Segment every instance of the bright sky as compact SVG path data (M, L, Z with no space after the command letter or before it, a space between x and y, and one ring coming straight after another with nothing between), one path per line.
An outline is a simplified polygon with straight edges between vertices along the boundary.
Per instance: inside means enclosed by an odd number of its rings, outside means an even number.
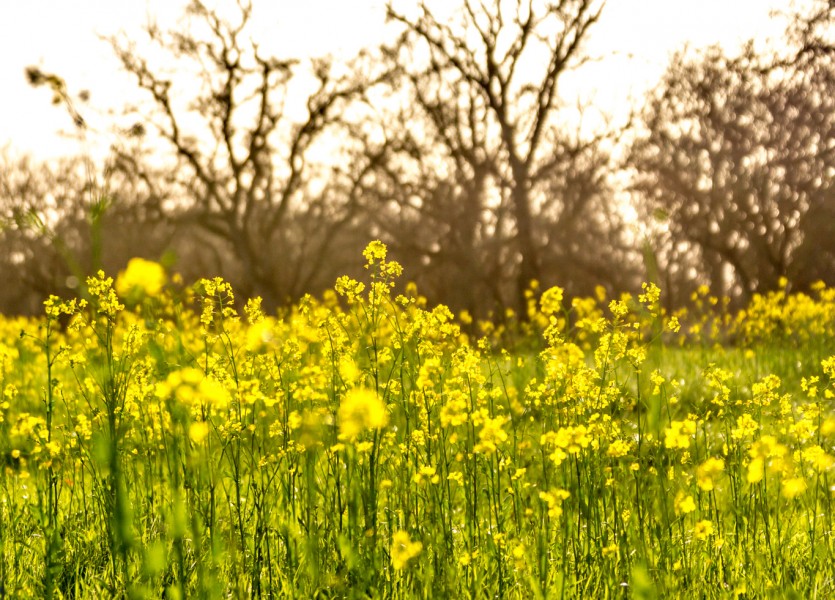
M131 80L121 73L109 47L97 35L111 35L123 30L134 38L149 17L157 18L161 26L174 21L185 1L179 0L0 0L0 125L0 146L42 157L79 152L79 142L60 137L59 131L73 129L65 110L51 106L48 90L30 88L24 79L24 69L30 64L61 75L67 80L71 91L90 89L94 106L117 108L129 101L134 91ZM615 112L653 85L663 72L670 54L687 42L695 48L718 42L731 49L750 37L764 38L781 34L782 25L768 17L771 10L788 10L791 0L609 0L601 21L593 30L588 47L591 54L609 57L584 69L583 78L572 91L606 112ZM264 35L276 41L280 49L298 56L329 53L350 58L361 46L372 44L383 36L384 0L253 0Z

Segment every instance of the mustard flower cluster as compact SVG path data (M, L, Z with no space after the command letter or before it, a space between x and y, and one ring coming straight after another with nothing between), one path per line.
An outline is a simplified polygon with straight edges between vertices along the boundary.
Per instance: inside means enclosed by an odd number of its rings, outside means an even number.
M427 303L413 286L401 284L402 269L379 240L365 248L365 277L340 277L322 298L306 297L279 315L266 315L259 298L241 301L221 278L203 279L185 291L175 290L163 266L136 258L115 281L101 272L88 279L84 300L47 299L43 319L0 319L0 553L0 586L11 597L424 597L669 597L826 597L835 593L833 518L835 451L835 292L819 285L812 296L779 291L754 298L746 310L732 316L724 302L699 289L689 310L665 311L662 290L648 282L637 296L567 298L562 288L530 286L524 313L484 322Z

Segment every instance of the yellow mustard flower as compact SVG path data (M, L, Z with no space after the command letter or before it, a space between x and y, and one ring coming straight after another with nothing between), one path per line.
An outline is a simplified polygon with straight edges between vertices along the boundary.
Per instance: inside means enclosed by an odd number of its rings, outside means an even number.
M410 561L421 553L423 546L420 541L412 541L408 532L401 530L394 533L392 538L391 555L392 566L397 570L401 570L405 568Z
M562 288L555 286L545 291L540 298L540 302L541 312L546 315L552 315L561 311L564 292Z
M704 541L714 533L714 528L713 523L709 520L701 520L696 523L693 530L693 535L697 540Z
M703 491L710 491L714 489L716 481L719 476L724 470L724 462L722 459L713 457L708 459L697 467L697 484Z
M674 502L674 509L677 515L687 514L695 511L696 505L693 496L681 491L679 491L676 496Z
M629 442L624 440L616 439L609 446L606 453L609 456L613 458L619 458L624 456L629 453L631 447Z
M677 448L686 449L690 447L690 439L695 435L696 429L696 423L689 419L682 421L672 421L669 428L665 428L665 447L669 449L673 449Z
M193 422L189 425L188 434L193 443L200 444L205 440L209 432L209 424L201 420L201 422Z
M788 499L793 499L805 492L808 486L805 480L801 477L794 477L783 480L781 494Z
M117 293L122 297L127 297L138 293L153 297L158 296L162 290L167 280L164 268L158 263L137 257L130 259L125 270L119 273L115 285Z
M379 240L371 241L363 251L363 255L369 265L373 265L376 262L385 260L387 253L387 248L385 244Z
M352 388L343 398L338 411L339 428L340 432L339 436L340 440L354 441L364 430L383 428L388 422L388 414L385 405L376 392L366 388Z
M499 417L495 418L485 417L482 428L479 432L479 443L475 446L474 451L479 453L490 454L496 451L499 445L508 439L508 435L503 426L507 419L504 417Z
M568 491L561 489L554 489L548 492L539 492L539 498L547 505L548 511L548 516L553 519L559 518L563 514L562 502L571 495Z

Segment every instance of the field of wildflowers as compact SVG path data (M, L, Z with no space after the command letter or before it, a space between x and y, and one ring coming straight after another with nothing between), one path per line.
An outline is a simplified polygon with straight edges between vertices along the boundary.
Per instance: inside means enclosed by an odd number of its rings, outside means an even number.
M746 310L733 315L707 290L698 290L687 309L668 314L660 309L660 290L650 283L638 297L566 299L559 288L530 290L527 318L480 323L427 304L410 286L394 291L401 270L378 241L364 251L369 275L363 283L343 276L322 299L307 298L277 317L265 315L257 298L237 305L230 284L215 278L186 289L153 262L134 259L115 281L102 273L89 279L84 300L47 299L41 320L2 319L0 386L0 597L261 598L695 598L832 597L835 592L833 512L835 449L835 290L819 285L812 296L778 291L754 299Z

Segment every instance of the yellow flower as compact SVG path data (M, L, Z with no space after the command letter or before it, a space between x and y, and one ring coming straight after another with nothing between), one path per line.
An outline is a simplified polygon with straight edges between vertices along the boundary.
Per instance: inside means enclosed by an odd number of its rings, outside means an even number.
M61 451L61 446L59 442L52 440L54 441L47 442L45 445L46 448L51 457L55 457L59 455Z
M496 451L498 446L508 439L508 433L502 428L506 420L504 417L498 417L494 419L485 416L482 428L479 433L479 443L474 447L474 451L478 453L490 454Z
M421 484L425 478L429 479L433 484L437 484L440 480L435 468L427 465L423 465L413 477L413 481L418 484Z
M561 503L571 495L568 491L560 489L554 489L549 492L539 492L539 498L548 506L548 516L554 519L559 518L563 512Z
M560 449L566 450L571 454L578 454L591 443L592 439L589 434L589 429L583 425L579 425L575 427L562 427L556 432L552 431L544 434L540 437L540 443L544 445L550 445ZM561 453L561 458L565 458L565 454Z
M616 319L620 319L624 317L629 313L629 309L628 304L625 298L620 300L612 300L609 304L609 309L612 313Z
M672 421L669 428L665 428L665 447L669 449L681 448L686 450L690 445L690 438L696 433L696 423L689 419L684 421Z
M747 482L752 484L760 482L764 476L764 462L762 458L755 458L750 461L747 470Z
M693 534L696 539L704 541L705 540L714 533L714 528L712 522L708 520L703 520L696 523L693 530Z
M623 440L617 439L612 442L607 450L607 455L614 458L624 457L630 450L630 446L629 442Z
M367 245L363 252L363 255L369 265L373 265L378 261L384 261L387 255L387 246L379 240L374 240Z
M546 315L552 315L562 311L562 302L564 294L564 290L560 287L554 286L544 292L540 299L541 312Z
M156 395L160 398L164 399L172 395L180 402L186 405L192 405L195 395L195 386L197 386L204 376L203 372L193 367L187 367L170 372L165 381L158 382L156 385Z
M770 435L763 435L758 440L753 443L749 449L749 455L751 460L748 466L747 481L750 483L756 483L762 480L764 476L766 467L772 472L780 472L785 465L785 461L788 450L786 446L778 442L774 436Z
M274 335L273 328L275 324L273 318L263 318L248 327L246 334L246 349L252 352L258 352L266 345L274 341Z
M460 485L463 485L463 473L460 471L453 471L447 476L447 480L454 481Z
M230 393L226 389L219 381L211 377L207 377L202 379L198 385L198 390L201 396L202 401L208 405L220 410L226 409L231 401Z
M823 448L818 445L813 445L802 452L803 458L809 462L813 468L820 472L823 472L831 468L835 462L832 456L825 452Z
M421 542L417 541L412 541L408 532L400 530L394 533L392 540L391 555L392 566L398 570L404 569L410 560L418 556L422 550L423 546Z
M352 358L348 356L341 356L338 362L338 371L343 380L349 385L352 385L358 381L361 377L362 373Z
M652 310L659 302L661 292L659 287L654 283L649 283L643 282L642 287L643 293L639 295L639 301Z
M743 413L742 415L738 416L736 421L737 427L731 431L732 438L736 440L740 440L750 435L753 435L758 430L759 426L758 424L751 415L747 413Z
M683 491L679 491L674 501L674 507L676 514L686 514L694 511L696 508L695 502L692 495L686 495Z
M364 430L382 428L388 423L388 415L385 405L375 391L364 388L353 388L343 398L338 411L340 435L340 440L354 441Z
M716 480L720 474L724 471L724 463L722 459L718 458L709 458L697 468L697 484L703 491L710 491L714 489Z
M140 258L132 258L128 263L127 268L118 275L115 287L120 296L125 297L138 293L153 297L159 295L166 282L166 276L164 268L158 263Z
M204 422L192 422L189 426L188 433L191 440L196 444L201 444L205 440L208 435L209 431L208 423Z
M374 443L369 441L363 441L365 442L360 442L356 444L356 449L359 454L362 454L370 452L373 449Z
M591 438L588 434L588 429L583 425L577 425L576 427L570 428L566 428L567 442L565 447L570 454L578 454L582 449L587 447L591 441ZM560 433L563 431L562 427Z
M365 289L365 285L362 283L347 276L342 276L337 279L335 286L336 292L340 295L346 297L349 303L355 303L357 300Z
M302 416L299 412L294 410L288 415L287 420L288 426L290 430L294 430L298 429L302 426L303 420Z
M807 482L801 477L795 477L784 480L781 494L788 499L792 499L803 493L807 488Z
M116 291L113 286L113 278L107 277L103 271L99 270L95 276L88 277L86 280L88 292L94 301L98 314L105 316L110 319L115 319L116 315L122 311L125 307L119 301Z

